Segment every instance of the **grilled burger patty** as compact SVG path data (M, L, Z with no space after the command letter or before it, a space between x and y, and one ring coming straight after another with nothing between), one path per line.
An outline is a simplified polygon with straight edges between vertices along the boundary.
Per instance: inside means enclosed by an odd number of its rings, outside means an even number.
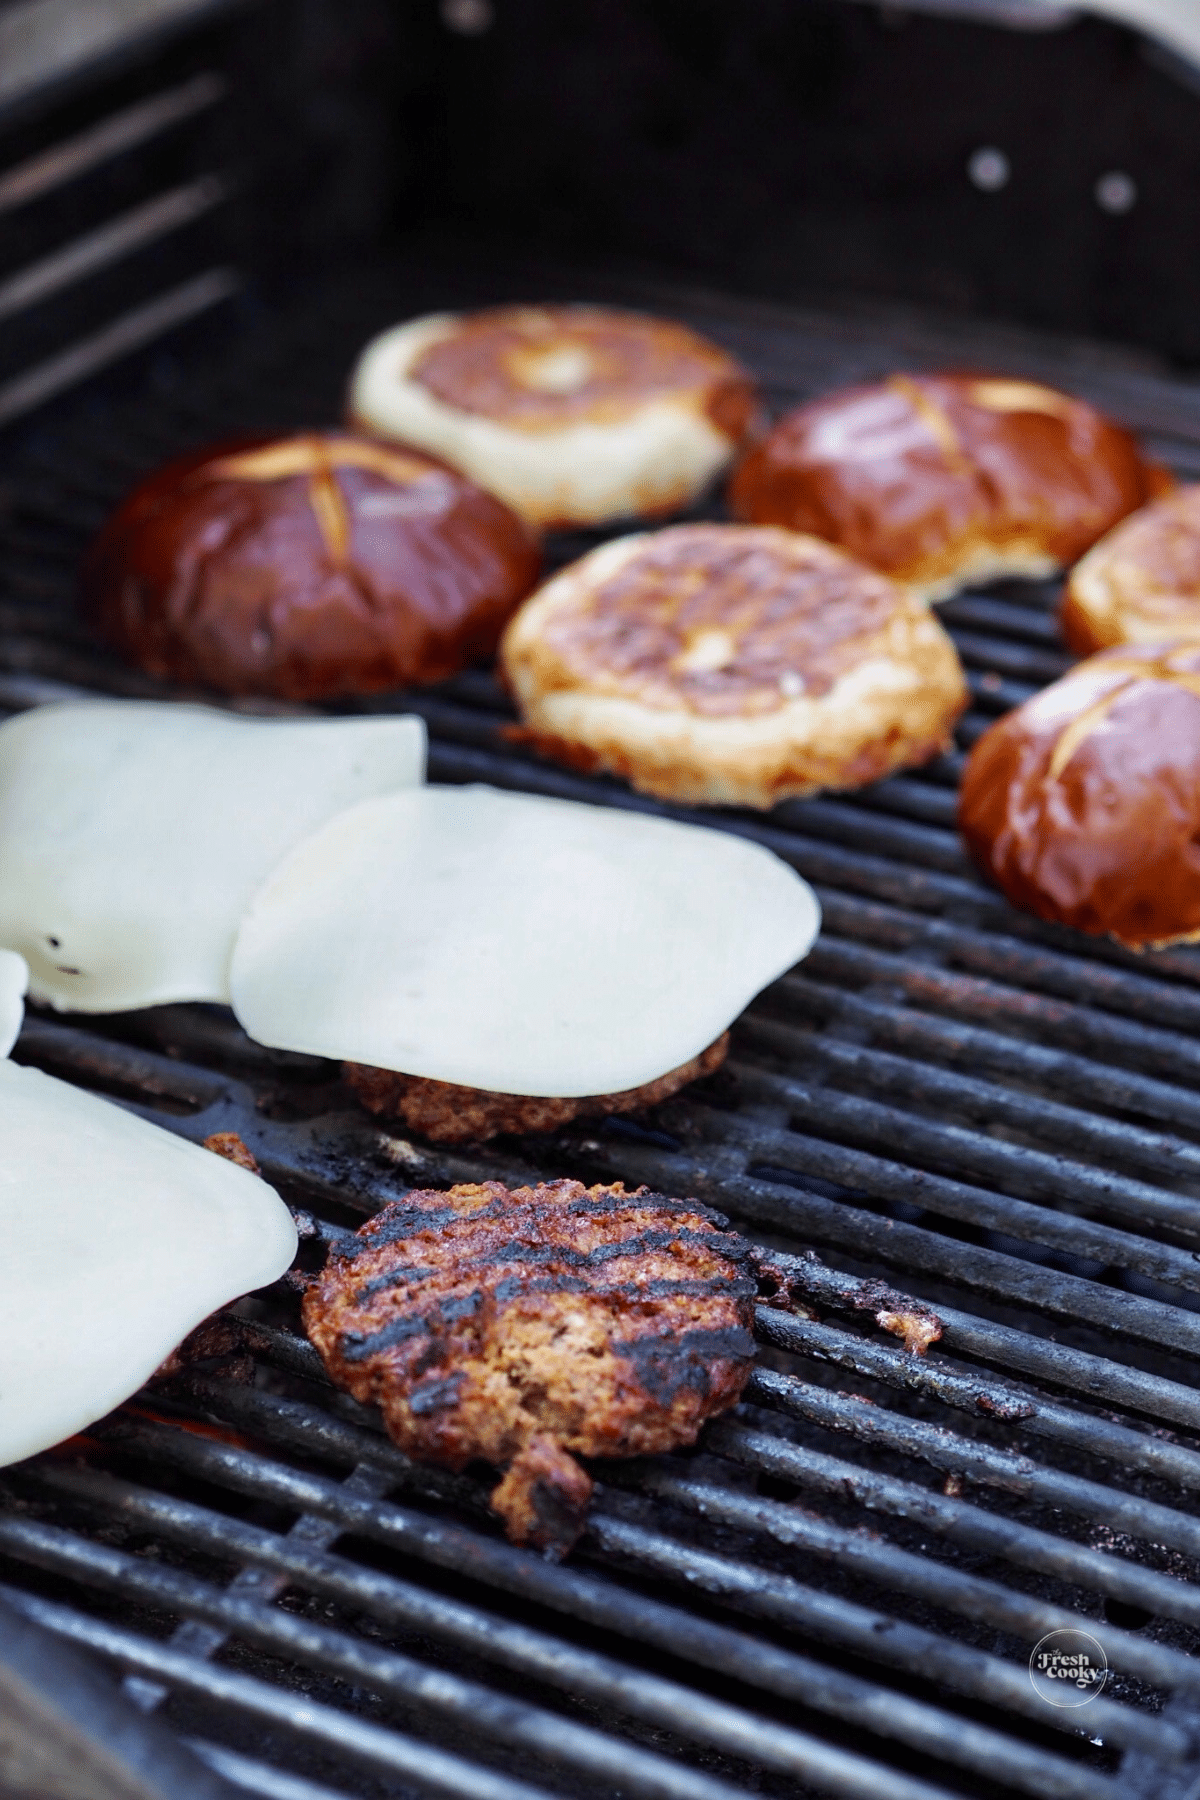
M398 1119L409 1129L437 1144L484 1142L500 1134L549 1133L573 1121L641 1111L667 1100L688 1084L712 1073L724 1063L730 1042L727 1031L695 1058L647 1084L617 1093L573 1098L555 1098L498 1093L394 1072L347 1061L342 1074L366 1108L375 1115Z
M332 1255L303 1298L304 1324L334 1380L361 1401L379 1403L390 1435L407 1454L457 1470L477 1458L507 1469L490 1502L512 1541L564 1555L581 1530L593 1483L573 1457L652 1454L694 1441L704 1420L736 1403L752 1367L759 1252L700 1204L645 1191L561 1181L511 1190L497 1181L414 1192L383 1210Z

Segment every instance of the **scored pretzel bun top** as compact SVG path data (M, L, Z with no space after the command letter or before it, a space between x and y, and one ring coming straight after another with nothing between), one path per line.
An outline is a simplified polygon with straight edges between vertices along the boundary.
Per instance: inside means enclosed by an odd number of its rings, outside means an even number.
M1017 907L1093 934L1108 934L1129 947L1141 948L1200 938L1200 643L1165 643L1114 648L1090 658L988 729L969 755L960 795L959 825L975 860Z
M767 808L782 798L861 785L941 751L967 698L963 674L952 642L925 606L900 587L818 540L775 529L697 523L611 541L544 584L515 615L502 638L499 666L526 723L513 733L570 766L622 774L640 791L675 800Z
M637 314L582 306L513 307L464 315L438 314L412 320L380 335L365 348L351 377L348 410L352 424L389 439L422 447L461 469L541 529L592 524L626 516L660 516L686 506L728 465L757 420L758 404L752 380L732 356L680 324Z
M936 602L971 583L1011 576L1041 577L1073 562L1118 521L1171 483L1169 474L1144 461L1132 436L1085 403L1034 382L975 374L895 375L880 383L837 392L789 413L740 464L729 487L734 515L754 523L775 523L827 539Z
M404 452L342 431L315 431L279 438L245 439L191 453L156 472L134 489L103 528L83 564L84 608L101 634L130 660L155 676L203 684L230 693L310 700L441 680L491 655L508 615L537 578L541 554L525 523L491 494L420 453Z
M1087 553L1072 571L1065 589L1059 618L1062 634L1071 649L1082 656L1121 643L1159 642L1169 638L1200 641L1200 485L1190 485L1158 499L1120 523Z

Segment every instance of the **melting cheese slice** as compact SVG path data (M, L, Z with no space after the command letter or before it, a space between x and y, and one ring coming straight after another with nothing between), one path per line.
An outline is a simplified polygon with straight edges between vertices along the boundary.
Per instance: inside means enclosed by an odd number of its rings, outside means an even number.
M434 787L362 802L317 831L287 857L256 896L238 934L230 979L234 1009L247 1032L266 1045L361 1062L463 1085L516 1094L573 1096L626 1090L662 1075L705 1049L760 989L808 952L819 928L819 908L810 887L769 851L727 833L614 810L487 789Z
M187 704L99 701L40 707L0 725L0 944L20 952L29 964L31 995L62 1009L102 1012L175 1001L227 1001L229 960L239 919L256 887L293 846L332 815L366 797L418 784L424 777L425 731L419 718L263 720Z
M225 1160L107 1102L30 1068L0 1061L0 1240L4 1244L5 1304L0 1309L0 1466L21 1459L58 1442L106 1414L139 1388L181 1339L215 1308L282 1275L296 1251L296 1230L287 1209L266 1182Z
M24 998L28 985L28 968L23 958L14 952L0 950L0 1057L6 1057L12 1049L20 1033L24 1017Z

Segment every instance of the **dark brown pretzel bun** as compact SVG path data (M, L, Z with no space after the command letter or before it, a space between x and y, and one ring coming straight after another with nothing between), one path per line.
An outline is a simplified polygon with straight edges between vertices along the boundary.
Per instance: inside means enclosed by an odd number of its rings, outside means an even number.
M1089 659L989 728L969 755L960 793L959 824L973 857L1016 907L1092 934L1107 934L1135 949L1200 938L1200 644L1175 643L1115 647Z
M1073 562L1118 521L1171 483L1169 475L1144 461L1132 436L1087 404L1039 384L989 375L959 373L930 375L897 374L880 383L852 388L819 399L788 414L742 462L730 482L730 502L736 517L757 524L774 523L836 543L860 560L938 601L968 583L1008 575L1045 576Z
M429 458L339 431L315 431L278 438L246 439L193 452L156 472L134 489L106 524L86 557L81 578L85 610L101 634L131 661L152 674L241 694L312 700L440 680L492 654L505 621L538 575L539 550L527 527L501 501Z

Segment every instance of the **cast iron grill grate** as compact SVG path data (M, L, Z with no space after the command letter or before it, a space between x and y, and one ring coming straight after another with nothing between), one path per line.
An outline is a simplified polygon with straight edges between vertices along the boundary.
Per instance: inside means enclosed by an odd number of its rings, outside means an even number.
M762 1314L763 1361L741 1413L710 1428L698 1453L600 1469L599 1501L581 1550L562 1568L507 1547L485 1511L486 1481L414 1468L381 1437L376 1419L327 1386L283 1286L242 1304L195 1362L62 1451L4 1473L0 1592L123 1671L130 1689L248 1791L303 1800L349 1794L732 1796L1184 1796L1200 1773L1200 1398L1191 1373L1200 1339L1200 953L1185 949L1140 958L1018 916L972 874L952 828L957 755L864 793L702 818L767 842L818 886L826 928L810 959L758 1000L737 1027L732 1068L649 1116L452 1154L388 1135L355 1109L330 1065L258 1050L219 1009L171 1007L107 1020L30 1016L17 1056L124 1101L190 1138L236 1129L308 1223L309 1249L413 1185L568 1173L700 1195L776 1246L822 1256L807 1269L813 1318ZM158 692L96 650L72 615L78 549L129 480L188 442L334 416L348 360L367 333L409 309L485 297L467 268L452 258L348 277L268 317L207 366L159 361L135 398L90 396L14 443L0 477L0 703L11 709L75 691ZM985 362L1076 386L1131 421L1183 472L1200 467L1200 394L1148 369L1008 337L934 335L903 319L835 319L649 290L643 297L721 336L763 375L773 403L912 362ZM615 783L573 776L532 758L498 735L509 714L492 678L479 673L381 706L415 706L431 725L431 774L668 813ZM976 697L961 740L1067 665L1053 630L1050 587L1012 584L946 606ZM1033 1644L1067 1624L1099 1638L1113 1670L1106 1692L1080 1713L1046 1706L1027 1677ZM946 1334L923 1360L875 1328L862 1278L880 1277L935 1304ZM493 293L566 291L570 279L531 265L493 276Z

